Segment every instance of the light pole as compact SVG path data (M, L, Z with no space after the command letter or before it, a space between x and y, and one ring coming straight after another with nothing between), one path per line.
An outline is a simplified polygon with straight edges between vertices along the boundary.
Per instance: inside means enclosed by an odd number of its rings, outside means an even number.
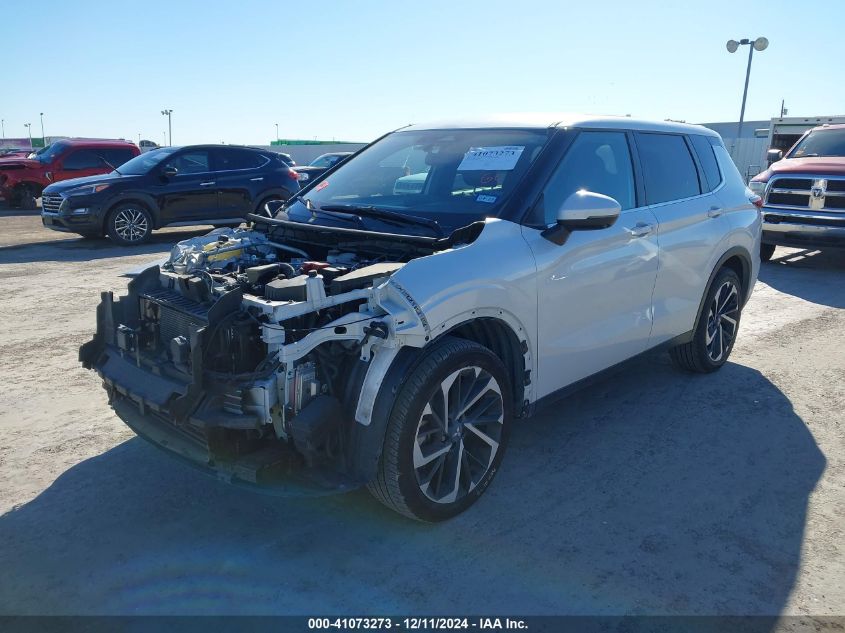
M0 129L2 129L2 139L5 140L5 121L4 119L0 119Z
M741 45L749 45L749 53L745 81L740 116L735 140L733 150L741 134L747 95L752 59L754 50L762 51L767 48L769 43L767 38L763 37L759 37L753 40L747 39L741 39L740 41L730 40L726 43L726 47L729 53L735 53Z
M44 114L42 111L40 114L40 119L42 135L42 141L46 147L46 138L44 132L43 116Z
M276 138L277 144L279 141L279 124L277 123L275 123L276 133Z
M31 123L27 123L23 125L28 129L28 133L30 144L30 148L32 148L31 126Z
M161 111L161 115L166 115L168 119L168 137L169 141L168 145L172 145L172 134L171 115L173 111L172 109L165 109Z

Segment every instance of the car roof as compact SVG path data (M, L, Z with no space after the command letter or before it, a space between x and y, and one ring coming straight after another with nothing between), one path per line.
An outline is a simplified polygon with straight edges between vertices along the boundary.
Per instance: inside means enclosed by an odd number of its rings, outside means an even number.
M161 149L169 148L172 150L185 150L208 149L230 148L251 150L252 151L266 153L268 152L277 153L263 148L239 145L231 144L196 144L198 145L176 146L166 146Z
M814 127L809 131L826 130L836 130L845 129L845 124L825 124Z
M65 139L58 139L53 143L61 143L69 145L103 146L126 145L136 145L132 142L124 139L95 139L73 138L69 138Z
M706 127L673 121L653 121L625 116L592 115L573 113L506 113L482 117L440 121L426 124L413 124L400 130L471 129L515 128L521 129L584 128L624 129L630 130L687 133L718 137L716 132Z

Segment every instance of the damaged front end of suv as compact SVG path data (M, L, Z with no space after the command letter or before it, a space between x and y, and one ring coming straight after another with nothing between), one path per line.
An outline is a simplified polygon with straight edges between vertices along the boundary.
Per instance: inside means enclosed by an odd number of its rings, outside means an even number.
M484 223L465 228L446 239L317 226L255 216L251 229L223 229L177 244L166 264L150 267L130 282L127 295L116 300L111 292L101 294L95 337L80 349L81 364L101 375L112 408L135 432L157 445L218 473L224 479L289 489L337 489L365 483L374 458L363 455L381 442L363 441L368 427L354 420L368 418L376 393L362 399L363 380L372 366L384 373L403 346L422 347L430 337L425 319L412 297L390 278L409 261L475 239Z

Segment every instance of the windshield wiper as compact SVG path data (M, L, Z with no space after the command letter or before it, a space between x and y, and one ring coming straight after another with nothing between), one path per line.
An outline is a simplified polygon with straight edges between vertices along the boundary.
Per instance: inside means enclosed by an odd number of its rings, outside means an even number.
M325 205L319 208L320 211L338 212L384 220L389 223L398 224L422 226L431 229L436 232L438 237L442 237L444 233L439 223L433 220L376 207L369 205L360 206L339 204L340 205Z

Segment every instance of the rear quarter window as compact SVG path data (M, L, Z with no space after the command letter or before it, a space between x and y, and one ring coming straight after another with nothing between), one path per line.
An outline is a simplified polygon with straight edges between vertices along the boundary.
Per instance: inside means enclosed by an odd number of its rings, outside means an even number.
M217 170L224 171L232 170L255 169L262 167L270 161L260 153L242 149L223 149L217 151Z
M721 182L722 178L715 155L713 146L708 138L702 135L690 135L689 137L700 162L703 172L708 191L712 191L718 187Z
M643 171L646 197L646 204L652 205L695 196L701 193L697 170L688 146L682 135L648 132L635 135Z

